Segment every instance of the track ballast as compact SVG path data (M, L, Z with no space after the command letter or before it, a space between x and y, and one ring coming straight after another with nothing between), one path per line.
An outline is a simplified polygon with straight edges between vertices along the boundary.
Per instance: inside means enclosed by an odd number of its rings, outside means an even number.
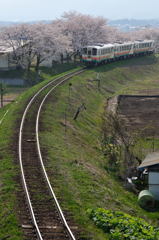
M77 227L73 225L68 215L66 220L55 195L48 178L43 162L40 146L38 133L39 127L39 118L41 109L44 102L48 95L55 89L60 85L66 81L71 77L75 75L79 74L85 70L81 70L74 73L68 74L66 76L58 78L54 80L38 91L30 101L27 106L24 112L20 126L19 137L19 161L21 170L22 182L25 194L22 192L19 193L19 201L22 208L20 216L25 237L26 240L33 240L37 239L44 240L75 240L77 239L71 229L76 229L75 232L77 231ZM25 195L25 203L22 202L24 198Z

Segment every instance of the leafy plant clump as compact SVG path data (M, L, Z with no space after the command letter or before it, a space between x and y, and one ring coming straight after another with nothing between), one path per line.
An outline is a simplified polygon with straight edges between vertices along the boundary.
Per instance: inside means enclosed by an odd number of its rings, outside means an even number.
M158 240L159 238L159 229L150 225L144 220L140 218L130 216L129 214L124 213L120 211L116 211L106 210L102 208L98 208L98 209L89 210L89 215L96 225L98 227L104 231L105 232L110 234L110 239L113 240L143 240Z

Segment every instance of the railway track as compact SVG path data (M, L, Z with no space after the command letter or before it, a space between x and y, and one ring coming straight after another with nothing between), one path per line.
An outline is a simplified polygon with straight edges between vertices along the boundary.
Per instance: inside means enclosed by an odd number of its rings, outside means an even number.
M19 154L19 159L21 174L22 183L24 191L19 192L19 201L22 208L20 211L22 226L24 234L24 238L27 240L76 240L77 238L72 231L72 229L76 229L77 232L76 226L72 226L72 223L68 215L68 224L60 207L59 203L51 186L43 161L43 157L41 151L38 132L39 130L39 120L41 109L46 99L50 93L54 91L57 87L65 82L73 76L83 73L84 69L67 75L63 77L58 78L49 83L37 92L32 98L29 102L24 111L20 125L19 136L19 144L18 148ZM25 197L25 201L23 201Z

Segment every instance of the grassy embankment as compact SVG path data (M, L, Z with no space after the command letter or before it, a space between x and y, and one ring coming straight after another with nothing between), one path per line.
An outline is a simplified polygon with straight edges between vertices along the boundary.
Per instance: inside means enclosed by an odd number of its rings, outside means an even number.
M106 98L119 93L136 93L136 90L149 89L157 89L159 82L158 80L159 68L158 69L159 59L152 56L134 59L103 66L88 71L80 76L73 78L66 84L60 87L53 96L47 106L43 115L43 129L47 129L41 132L41 141L44 147L45 153L48 152L48 169L50 170L52 184L56 186L56 192L58 197L63 199L63 208L73 213L75 220L85 228L94 239L104 239L104 234L95 227L88 218L87 209L91 208L102 207L108 209L121 210L135 216L144 217L148 222L153 223L157 222L159 215L158 213L148 213L140 208L137 203L137 196L127 191L123 188L121 183L114 179L106 170L106 159L104 158L100 149L101 125L101 117L104 111L104 107L106 102ZM78 108L83 102L87 108L80 113L76 121L72 119ZM97 78L97 73L100 73L101 83L101 88L98 92L97 83L89 81ZM69 83L73 83L72 84L69 98ZM110 94L111 90L115 94Z
M105 169L106 165L106 160L103 156L100 150L101 122L101 117L104 111L105 102L107 97L111 96L110 89L115 94L120 93L135 92L137 88L141 89L158 87L159 59L151 56L114 63L89 70L81 75L70 80L72 84L69 99L69 87L68 83L61 86L45 109L45 113L43 119L43 125L47 129L41 133L41 141L48 155L48 164L49 172L53 173L51 179L54 185L56 181L56 187L55 191L57 195L63 201L62 205L64 209L72 212L75 219L81 227L86 229L86 235L90 235L95 239L104 239L104 234L94 226L88 218L87 209L97 207L101 207L109 209L120 210L136 216L144 217L148 221L155 224L159 217L159 213L148 213L138 207L136 196L124 190L121 183L116 181ZM0 190L1 194L0 205L0 227L0 238L2 239L7 236L11 239L17 240L22 239L18 222L15 212L16 205L15 190L18 186L14 181L18 168L13 161L13 155L9 147L11 144L18 113L24 106L27 98L37 90L39 86L35 86L18 98L16 103L11 104L0 110L0 119L9 107L9 111L0 127L0 161ZM77 109L84 102L87 109L81 112L76 121L72 119ZM101 87L99 92L97 88L97 82L90 81L96 78L97 73L100 73L101 81ZM51 73L45 76L49 79ZM65 111L66 113L66 126L65 123Z

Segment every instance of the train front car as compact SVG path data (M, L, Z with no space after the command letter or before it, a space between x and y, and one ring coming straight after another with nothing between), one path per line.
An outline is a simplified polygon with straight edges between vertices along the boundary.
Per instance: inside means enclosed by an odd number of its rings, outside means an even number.
M112 44L98 44L91 46L87 46L82 49L82 61L87 65L97 65L101 63L104 63L114 58L114 45Z
M96 46L87 46L83 48L82 51L82 62L83 62L87 65L91 65L95 64L96 65L98 61L97 56L98 58L98 47Z

